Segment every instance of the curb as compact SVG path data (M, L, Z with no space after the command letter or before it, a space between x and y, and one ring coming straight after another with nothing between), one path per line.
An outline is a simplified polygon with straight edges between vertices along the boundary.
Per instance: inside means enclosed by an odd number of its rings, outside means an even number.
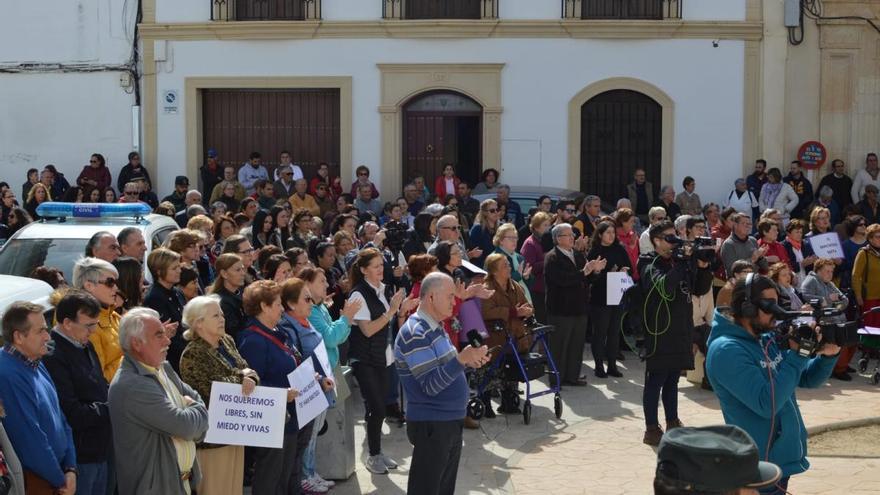
M825 424L806 428L808 437L811 437L820 434L829 432L880 424L880 416L874 416L876 417L871 417Z

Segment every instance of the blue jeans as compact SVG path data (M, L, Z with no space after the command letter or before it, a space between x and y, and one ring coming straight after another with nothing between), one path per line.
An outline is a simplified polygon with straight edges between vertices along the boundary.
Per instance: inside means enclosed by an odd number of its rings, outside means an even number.
M774 486L758 490L761 495L784 495L787 491L787 489L790 478L791 477L787 476L781 478Z
M107 462L101 463L77 464L76 495L105 495L107 486L108 466Z
M328 411L324 411L315 418L314 425L308 446L303 453L303 466L301 478L303 480L311 478L315 475L315 468L316 460L315 456L316 452L316 445L318 434L323 425Z

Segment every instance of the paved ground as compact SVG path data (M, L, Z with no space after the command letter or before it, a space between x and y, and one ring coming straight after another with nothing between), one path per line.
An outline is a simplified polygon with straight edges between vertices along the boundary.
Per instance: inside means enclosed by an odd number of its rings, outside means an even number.
M509 493L524 494L650 494L656 450L641 443L644 426L641 408L643 367L628 353L623 378L602 380L591 377L587 388L567 387L563 392L565 411L561 421L553 416L551 395L538 399L533 410L532 425L523 425L521 416L510 416L482 421L482 430L466 431L456 493L489 494ZM821 389L797 391L807 427L880 416L880 390L859 376L847 384L833 380ZM793 479L790 488L796 495L819 494L880 494L880 458L811 457L812 470ZM401 467L387 476L370 474L358 461L356 474L331 492L337 495L376 493L385 495L405 493L407 471L411 450L403 428L385 425L383 450L400 462ZM717 400L712 393L694 386L682 378L679 405L681 419L689 426L723 423ZM360 454L366 450L363 421L354 426Z

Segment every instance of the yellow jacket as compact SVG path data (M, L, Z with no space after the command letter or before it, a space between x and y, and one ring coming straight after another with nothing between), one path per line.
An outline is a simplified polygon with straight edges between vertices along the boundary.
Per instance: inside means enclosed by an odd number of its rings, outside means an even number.
M295 193L289 197L289 201L293 209L294 213L299 209L308 209L312 215L315 216L320 214L320 209L313 196L306 194L304 198L301 199L298 194Z
M858 299L862 304L864 299L871 300L875 300L880 299L880 259L870 247L867 246L862 248L858 251L854 262L851 285Z
M123 359L123 352L119 342L118 333L120 317L112 308L103 308L99 314L98 319L98 326L96 330L90 337L90 341L93 345L100 361L104 375L108 383L111 382Z

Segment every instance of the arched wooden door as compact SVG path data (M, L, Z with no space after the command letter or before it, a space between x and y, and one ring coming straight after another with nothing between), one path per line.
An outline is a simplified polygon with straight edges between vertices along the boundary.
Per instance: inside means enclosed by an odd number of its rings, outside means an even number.
M482 143L482 107L476 101L462 94L449 91L435 91L417 95L405 104L403 114L403 162L401 182L402 187L416 176L423 176L429 188L433 188L433 180L441 174L445 164L450 163L455 164L457 176L473 185L478 181L481 171Z
M581 140L580 189L587 194L597 194L606 202L613 204L624 194L625 185L631 182L636 167L645 169L648 181L652 183L656 193L661 180L662 122L662 107L653 99L639 92L628 90L612 90L600 94L587 101L581 108Z

